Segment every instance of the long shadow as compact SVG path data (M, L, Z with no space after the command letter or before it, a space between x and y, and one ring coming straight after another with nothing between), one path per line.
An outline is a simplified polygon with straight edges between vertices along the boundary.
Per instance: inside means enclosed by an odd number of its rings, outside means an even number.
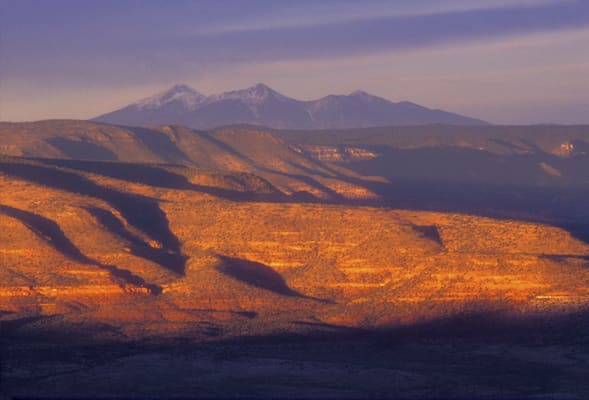
M337 192L330 188L322 184L313 178L309 176L301 174L288 173L284 172L277 171L267 168L262 167L258 167L258 169L264 172L270 173L286 177L295 180L302 182L313 188L329 195L330 197L330 202L336 202L340 203L346 201L346 198Z
M49 159L33 158L34 161L47 165L68 168L80 171L88 172L126 181L144 184L157 187L176 189L191 189L191 184L185 176L174 173L163 168L165 166L135 163L92 161L87 161L60 159ZM173 165L177 168L186 168L179 165Z
M427 149L427 151L411 150L397 160L397 154L403 150L385 151L385 160L356 162L345 166L362 174L372 175L376 173L387 176L391 183L368 181L338 175L338 179L364 187L378 195L381 200L349 200L342 198L333 198L327 201L299 193L287 197L278 192L259 194L191 184L186 177L156 166L136 164L41 159L34 161L53 166L60 166L104 175L155 186L198 191L234 201L257 201L314 203L323 202L351 205L368 205L404 209L462 213L499 218L514 218L535 222L548 223L568 230L576 237L589 243L589 211L585 199L589 198L589 189L573 185L557 186L538 186L530 182L526 183L496 184L477 182L482 177L470 176L466 167L472 162L476 169L487 169L504 158L487 154L477 161L476 155L482 152L471 150L464 150L469 155L462 159L460 155L462 150ZM440 152L427 168L422 165L419 169L401 168L406 162L418 163L432 153ZM577 157L566 162L584 165L584 157ZM537 159L526 156L525 164L536 164ZM455 165L438 168L438 164L445 164L450 158ZM447 180L456 171L462 171L452 180ZM525 174L520 170L515 173L520 175L519 182ZM518 162L514 164L509 163L509 169L517 167ZM497 172L490 173L498 178Z
M56 148L64 154L69 157L77 159L100 160L117 160L117 155L108 149L93 143L86 141L78 141L60 137L55 137L45 140L51 145Z
M242 154L234 148L228 144L217 138L209 132L205 131L193 131L198 135L211 142L226 152L245 162L250 163L253 161Z
M549 177L538 167L538 163L543 161L551 163L553 159L537 154L511 155L500 155L474 149L454 147L428 147L413 149L397 149L380 146L369 148L381 155L377 158L361 160L348 164L349 167L364 176L383 176L392 180L397 179L410 179L499 184L531 184L554 181L554 178Z
M498 218L513 218L525 221L547 223L564 228L577 237L589 243L589 209L585 200L589 197L589 189L539 187L511 185L497 185L410 179L396 179L391 185L377 182L366 183L368 188L382 197L381 204L392 208L444 212L451 212Z
M121 221L113 214L109 211L98 207L84 207L88 212L95 217L100 224L112 233L127 240L130 244L131 254L145 259L163 266L181 266L186 261L186 257L180 254L164 252L159 249L153 247L146 243L140 238L127 229Z
M437 226L433 225L418 225L412 224L412 228L421 234L426 238L435 242L441 246L445 246L442 240Z
M161 252L181 255L180 243L169 227L168 221L165 214L160 208L157 201L147 197L123 192L109 188L100 186L80 175L62 170L34 164L26 161L22 162L16 162L9 159L0 159L0 172L44 186L97 198L105 201L113 207L120 211L127 222L143 232L162 245ZM177 257L176 262L162 266L178 274L184 274L185 260L181 257Z
M390 179L408 179L457 182L497 185L516 185L559 188L589 188L589 155L582 152L570 157L560 157L543 151L532 143L526 143L531 150L523 154L498 154L483 150L457 147L426 147L410 149L402 149L383 146L366 147L380 154L380 156L372 159L350 162L345 166L365 176L383 176ZM541 165L553 166L557 171L551 176Z
M53 167L67 168L76 171L88 172L117 179L163 188L181 190L189 190L212 195L234 201L269 201L278 202L285 201L288 197L283 194L271 184L266 181L267 186L273 190L267 193L260 193L248 191L241 191L201 185L191 183L186 176L165 169L165 165L154 165L114 162L88 161L57 159L28 158L34 162ZM187 168L184 166L174 165L175 168Z
M284 296L294 297L313 300L325 303L329 303L331 301L304 295L290 288L280 274L271 268L261 263L248 260L225 256L219 256L222 262L217 266L217 270L226 275L237 280L256 287Z
M589 196L589 158L586 154L564 159L546 153L499 155L472 149L437 147L414 149L395 149L384 146L373 146L369 148L381 154L379 158L349 163L345 167L364 175L381 175L389 179L392 183L368 181L338 175L337 178L364 187L380 196L380 200L349 200L341 198L331 199L327 202L352 205L372 205L404 209L463 213L500 218L515 218L529 221L547 223L569 230L575 237L589 243L589 211L586 200ZM184 176L153 166L118 163L98 163L57 160L38 160L44 163L100 173L119 178L158 186L193 190L237 201L303 202L307 203L326 202L311 196L294 195L289 197L278 194L256 194L190 184ZM547 162L563 172L564 180L548 176L537 165L542 162ZM254 162L241 155L233 148L208 134L203 135L248 162Z
M466 127L434 125L417 127L392 127L321 131L274 131L275 135L292 145L357 146L377 151L382 156L365 162L353 162L354 168L379 165L383 168L375 168L376 172L363 175L382 175L408 178L412 176L423 179L437 177L442 179L444 171L452 171L452 176L445 175L445 179L472 178L471 174L493 176L499 180L494 183L507 183L518 177L518 183L527 183L536 178L540 178L543 173L538 167L539 162L558 165L558 169L566 164L580 164L584 158L584 168L571 169L572 175L577 175L577 183L589 180L589 173L587 151L588 145L587 139L589 132L586 126L538 126L516 127L511 126L495 127ZM557 147L564 142L571 142L575 146L568 157L559 157L544 150ZM490 147L497 149L503 154L477 149ZM429 174L418 176L414 172L426 170Z
M180 163L189 161L189 157L181 150L177 146L168 136L163 133L158 131L140 127L126 127L130 130L133 131L136 135L150 151L169 162L176 163Z
M380 200L355 200L333 199L329 202L360 205L372 205L403 209L462 213L499 218L515 218L527 221L546 223L563 228L579 239L589 244L589 208L586 203L589 196L589 157L586 150L589 146L581 140L575 147L575 156L563 158L545 152L538 146L525 139L519 139L525 148L502 139L487 139L493 143L508 148L513 154L496 154L471 148L451 147L426 147L401 149L375 143L367 146L362 145L362 140L353 139L348 145L359 145L381 155L376 158L345 163L345 167L363 176L383 176L393 183L368 181L343 175L333 171L340 180L364 187L378 195ZM554 167L563 176L550 176L541 167L544 164ZM334 136L327 145L340 145L345 141ZM426 236L433 234L432 239L440 242L433 232L423 232ZM386 141L385 136L377 139ZM303 169L307 173L314 172Z
M162 292L162 288L157 285L148 283L142 278L134 274L127 270L121 269L115 266L101 263L84 255L67 237L56 222L45 217L26 211L5 205L0 205L0 212L21 222L26 226L41 239L49 245L68 258L81 264L92 265L108 271L113 276L120 279L126 283L149 289L151 293L158 294Z
M35 161L47 165L68 168L97 174L123 180L164 188L186 190L192 190L213 195L235 201L263 201L282 202L290 199L275 188L275 193L258 193L239 191L193 184L184 176L165 169L163 165L154 165L135 163L59 159L29 158ZM346 200L341 195L306 175L286 173L258 166L260 170L294 179L299 180L314 188L330 195L332 200L340 203ZM240 153L229 145L207 133L194 131L232 155L252 165L257 163ZM326 177L335 178L324 173L317 172L315 173ZM175 164L175 168L187 168L184 166ZM300 201L301 199L295 196L291 200ZM320 200L316 198L307 200L315 202ZM304 167L293 165L299 169ZM318 162L312 161L319 166ZM341 179L341 175L336 176Z
M546 223L563 228L579 239L589 243L589 208L587 202L589 195L589 156L583 155L564 159L538 151L532 154L514 155L499 155L472 149L434 147L415 149L394 149L380 146L372 149L382 154L378 158L350 163L345 166L363 176L378 175L386 177L391 183L355 180L379 196L381 206L404 209L462 213L497 218L515 218L527 221ZM551 165L563 172L561 177L549 176L539 166L542 162Z
M207 132L198 132L198 134L202 136L230 154L251 165L261 171L299 180L316 189L322 191L331 195L333 200L341 202L345 199L336 192L326 187L310 177L305 175L288 173L275 170L258 165L258 163L241 153L233 147Z

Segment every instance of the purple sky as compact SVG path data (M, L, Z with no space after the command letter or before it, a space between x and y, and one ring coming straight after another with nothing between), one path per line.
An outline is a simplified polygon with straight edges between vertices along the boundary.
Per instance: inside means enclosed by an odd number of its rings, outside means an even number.
M0 120L32 120L48 118L88 118L107 112L179 82L187 83L206 95L265 82L285 95L309 100L333 93L349 93L359 88L394 101L409 100L433 108L441 108L498 123L589 123L589 0L440 0L372 1L270 0L156 1L142 0L60 1L0 0Z

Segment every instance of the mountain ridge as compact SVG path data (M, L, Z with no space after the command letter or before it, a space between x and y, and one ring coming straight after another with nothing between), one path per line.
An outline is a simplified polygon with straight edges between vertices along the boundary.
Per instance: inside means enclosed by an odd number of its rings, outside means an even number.
M206 96L185 84L177 84L166 90L135 102L127 106L91 119L93 121L132 126L175 124L183 125L197 129L209 129L221 126L240 124L249 124L281 129L314 129L357 128L387 126L422 125L436 123L460 125L489 125L487 122L438 109L432 109L407 101L395 102L358 90L346 95L328 95L315 100L300 100L283 95L265 84L258 83L250 87Z

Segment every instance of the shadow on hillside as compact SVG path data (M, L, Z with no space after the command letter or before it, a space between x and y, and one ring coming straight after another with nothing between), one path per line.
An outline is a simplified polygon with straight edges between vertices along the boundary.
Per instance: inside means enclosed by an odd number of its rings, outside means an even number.
M47 159L33 158L34 161L47 165L68 168L80 171L92 173L126 181L144 184L152 186L173 189L190 189L191 185L186 177L169 171L162 166L137 163L110 162L96 161L66 160L68 159ZM179 166L174 166L178 168L186 168Z
M227 189L216 187L193 184L184 176L165 169L164 165L155 165L113 162L71 160L61 159L48 159L30 158L34 161L52 167L58 167L87 172L127 181L151 186L177 190L189 190L212 195L234 201L270 201L277 202L284 201L288 198L266 180L265 182L272 191L268 193L260 193ZM174 165L175 168L187 168L179 165Z
M431 169L411 170L400 168L386 168L386 160L375 166L366 161L346 164L346 167L359 173L372 174L382 167L391 183L369 181L338 175L337 179L364 187L378 195L380 200L350 200L338 196L329 200L321 200L310 194L294 193L287 197L277 190L273 193L255 193L191 184L186 177L155 165L65 160L33 159L48 166L50 172L56 166L100 174L111 177L165 188L191 190L209 194L233 201L257 201L303 203L327 203L376 206L400 209L463 213L488 217L516 219L550 224L567 230L577 238L589 244L589 208L585 200L589 197L589 188L572 185L556 186L527 184L495 184L476 182L477 177L468 176L467 161L454 161L454 169L464 171L455 180L448 180L450 172L440 172L441 167L437 164L432 164ZM460 151L453 149L444 156L438 155L439 164L453 158L460 159ZM483 158L496 157L482 152L466 149L470 155L466 160L474 160L476 154L483 153ZM430 154L433 150L429 149L422 154L415 150L407 150L417 158ZM445 149L437 149L444 154ZM425 178L433 174L431 179Z
M397 178L422 180L485 183L492 185L507 185L548 186L557 187L570 186L587 187L589 176L589 155L579 154L569 157L560 157L543 151L536 146L533 151L521 154L498 154L472 148L458 147L428 147L404 149L376 146L368 148L380 155L375 158L351 162L346 166L365 176L384 176L392 180ZM553 168L548 170L543 165ZM533 146L529 143L528 148Z
M127 222L143 232L151 238L161 244L161 252L179 255L179 260L181 254L179 241L170 229L165 213L160 209L157 201L143 196L122 192L109 188L100 186L78 174L54 168L46 167L29 163L0 159L0 172L14 177L32 182L36 184L100 199L106 202L118 210ZM177 274L183 274L185 265L184 260L171 265L161 265Z
M153 153L162 159L172 163L180 163L189 161L189 159L183 151L179 149L177 145L165 134L156 130L140 127L125 127L134 132L144 145Z
M217 270L226 275L241 282L284 296L295 297L323 302L330 302L330 301L304 295L290 288L282 276L272 268L261 263L256 262L244 259L235 258L226 256L219 256L221 263L217 266Z
M189 159L166 134L159 131L142 127L128 126L123 126L117 125L124 129L132 131L137 139L152 153L160 159L174 163L190 161ZM57 149L65 155L73 159L82 160L109 161L118 160L118 155L105 147L88 141L88 139L74 140L57 136L46 139L46 142Z
M382 145L362 146L378 154L376 158L353 161L341 165L361 176L381 176L386 178L390 183L355 178L330 170L339 180L363 187L377 195L380 200L334 200L343 204L370 205L419 211L452 212L487 217L515 219L553 225L568 231L579 240L589 243L589 156L584 150L588 147L584 141L575 146L576 152L572 157L564 158L545 152L537 146L521 138L522 145L513 145L507 141L497 140L492 143L508 150L509 154L498 154L471 148L438 146L404 149L390 147Z
M301 181L331 196L330 200L322 200L301 192L287 197L277 190L273 193L255 193L191 184L185 176L154 165L56 160L36 160L46 165L66 167L160 187L198 191L234 201L257 201L303 203L327 203L376 206L400 209L463 213L487 217L508 218L550 224L567 230L577 238L589 244L589 207L586 200L589 196L589 156L580 153L574 157L562 158L542 152L536 147L536 153L521 153L521 144L513 148L518 154L496 154L469 148L432 147L413 149L397 149L381 146L368 147L381 156L371 159L346 163L344 167L364 176L380 175L388 179L391 183L364 180L348 176L330 169L337 179L363 187L379 196L379 200L358 200L346 199L308 177L261 168L264 172L277 174ZM237 150L206 133L201 133L226 151L253 165L254 161L240 154ZM554 168L563 176L553 176L541 167L542 162ZM308 174L314 173L326 177L324 173L308 170L296 165ZM495 144L509 147L509 143ZM530 144L524 148L530 151Z
M410 210L457 213L504 219L512 219L547 224L559 227L568 231L579 240L589 243L589 208L586 200L589 196L589 190L579 189L521 186L493 185L470 183L426 181L395 179L393 183L387 184L375 182L365 184L369 189L381 196L380 204L387 207Z
M186 257L180 254L166 252L151 246L127 229L121 221L114 214L107 210L97 207L84 207L90 214L94 216L101 225L112 233L123 238L130 243L130 249L132 254L173 270L178 271L182 269L186 261Z
M191 190L210 194L230 200L239 201L301 202L308 203L328 202L340 204L359 205L377 205L395 208L464 213L495 217L514 217L537 221L568 220L577 221L568 224L578 237L588 237L584 225L578 223L579 217L589 219L589 209L584 201L589 195L589 189L571 187L535 186L529 184L503 184L477 183L473 177L468 178L471 182L458 179L451 181L441 175L430 179L424 179L430 173L425 170L412 172L416 177L408 178L404 176L405 169L387 169L391 183L368 181L337 175L337 179L364 187L380 196L381 200L347 200L339 195L332 195L332 199L323 201L311 195L296 193L290 196L283 196L280 192L259 194L191 184L186 177L156 166L139 164L94 162L69 160L34 159L44 164L95 173L119 179L165 188ZM321 191L327 192L324 186L316 184L315 180L305 180L305 182ZM366 173L377 172L357 167L356 162L345 166ZM300 179L298 175L286 174L289 178ZM453 150L447 158L458 157ZM466 165L455 166L462 171ZM438 165L434 165L433 170L438 169Z
M435 242L443 247L444 245L439 232L437 226L433 225L418 225L412 224L412 228L418 232L426 238Z
M414 149L401 149L382 146L367 147L381 156L375 158L346 163L345 167L363 176L384 176L390 183L364 180L338 175L338 179L362 186L378 195L380 200L371 204L400 209L421 211L452 212L499 218L509 218L549 224L563 228L579 239L589 244L589 156L584 153L568 158L562 158L544 152L537 146L527 142L524 154L496 154L471 148L449 147L426 147ZM514 151L524 151L506 142L500 144ZM365 202L355 202L370 205L371 201Z
M62 153L67 156L75 159L102 160L109 161L118 159L117 155L108 149L93 143L84 140L78 141L62 137L54 137L46 140L50 145L56 148Z
M134 274L127 270L121 269L115 266L103 264L84 255L64 233L56 222L40 215L5 205L0 205L0 212L21 222L26 226L41 239L66 257L81 264L92 265L108 271L112 276L121 280L125 283L147 288L154 294L158 294L162 292L162 288L157 285L148 283L142 278Z
M365 188L378 196L379 200L356 200L336 199L331 202L353 205L367 205L419 211L450 212L497 218L510 218L553 225L567 230L576 238L589 244L589 156L581 155L566 159L545 153L523 154L499 155L472 149L435 147L415 149L398 149L375 147L370 149L382 155L374 159L345 163L344 167L363 176L384 176L390 183L360 179L344 175L333 170L337 179ZM439 234L425 228L422 234L441 244ZM541 167L542 162L553 167L563 176L552 176ZM316 203L318 199L302 199Z
M334 201L343 201L344 199L341 195L307 175L283 172L262 166L254 160L244 155L232 146L215 137L211 134L207 132L200 132L199 130L198 134L228 153L261 171L268 173L286 177L292 179L299 180L305 183L311 187L322 192L330 195ZM318 176L323 174L315 172ZM315 161L314 164L319 165Z

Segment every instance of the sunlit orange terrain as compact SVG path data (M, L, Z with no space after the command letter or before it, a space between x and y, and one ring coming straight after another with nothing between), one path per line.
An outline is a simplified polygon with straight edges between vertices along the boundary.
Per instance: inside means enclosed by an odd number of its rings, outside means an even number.
M141 164L152 177L162 174L162 181L133 178L133 164L115 164L117 173L109 172L109 163L85 163L55 166L48 161L4 158L0 178L0 252L1 256L0 287L1 306L5 320L42 316L22 328L28 330L76 329L96 336L124 338L169 337L209 338L319 330L331 327L387 328L475 312L491 312L509 316L562 314L582 310L589 305L588 244L572 236L567 230L547 224L446 212L399 210L392 207L297 201L265 179L249 174ZM172 188L173 178L184 184Z
M9 392L21 396L126 397L130 395L161 398L227 397L440 398L520 398L540 393L589 396L586 380L589 291L589 164L587 127L467 127L433 126L331 131L279 131L250 127L231 127L201 132L179 126L127 127L88 122L55 120L32 123L0 123L0 345L7 364L0 372Z

